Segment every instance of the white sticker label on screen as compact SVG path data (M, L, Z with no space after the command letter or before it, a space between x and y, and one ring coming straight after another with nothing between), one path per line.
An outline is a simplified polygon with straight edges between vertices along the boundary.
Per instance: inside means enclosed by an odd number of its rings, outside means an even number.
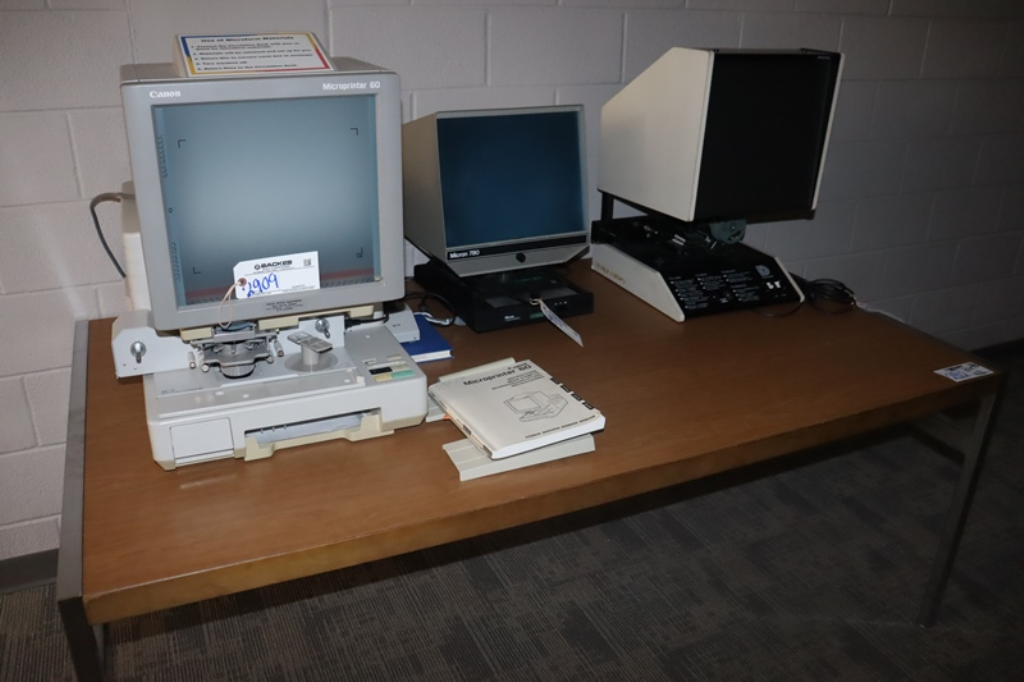
M239 262L233 269L236 299L320 289L320 272L317 252L314 251Z

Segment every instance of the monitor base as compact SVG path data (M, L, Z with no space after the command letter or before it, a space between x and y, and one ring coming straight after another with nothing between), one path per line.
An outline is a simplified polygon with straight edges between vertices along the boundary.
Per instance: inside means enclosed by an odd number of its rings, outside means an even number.
M465 277L460 277L439 260L431 259L428 263L417 265L414 271L415 280L427 291L440 296L452 306L454 313L476 332L485 332L546 320L536 301L541 298L550 309L562 318L594 312L593 295L577 286L547 266Z

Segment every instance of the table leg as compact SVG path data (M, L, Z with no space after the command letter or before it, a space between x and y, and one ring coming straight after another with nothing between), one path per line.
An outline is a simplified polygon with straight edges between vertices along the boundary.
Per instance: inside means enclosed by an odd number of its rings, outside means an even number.
M964 458L959 477L933 564L925 594L916 620L923 627L928 627L933 623L946 586L959 545L990 435L998 394L993 394L982 399L972 428L968 431L959 429L949 421L936 419L916 424L924 431L960 452Z
M58 601L58 605L78 682L101 682L103 678L103 637L102 626L92 626L88 623L81 598L72 598Z
M82 682L102 679L103 671L102 654L103 640L101 627L89 625L82 598L84 481L84 448L87 370L88 321L78 321L75 329L72 364L61 523L61 531L56 588L58 606L77 676Z

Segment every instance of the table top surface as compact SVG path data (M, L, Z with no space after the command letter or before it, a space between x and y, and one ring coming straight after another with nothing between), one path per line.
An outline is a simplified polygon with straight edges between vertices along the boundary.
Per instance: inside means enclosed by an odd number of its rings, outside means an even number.
M222 460L164 472L152 459L147 432L141 379L116 379L110 349L110 320L92 321L89 328L83 526L83 599L90 622L105 622L369 561L558 515L682 482L908 420L978 399L997 391L1001 373L957 384L934 371L971 359L970 355L884 317L857 310L831 316L806 306L791 316L771 317L744 311L676 323L579 263L571 269L572 280L595 295L595 313L566 320L583 336L582 348L546 322L479 335L463 327L441 330L453 346L454 358L422 365L428 379L506 357L533 360L605 413L607 427L596 435L596 452L462 483L441 445L462 438L452 423L438 422L400 430L393 435L354 443L343 440L285 449L261 461Z

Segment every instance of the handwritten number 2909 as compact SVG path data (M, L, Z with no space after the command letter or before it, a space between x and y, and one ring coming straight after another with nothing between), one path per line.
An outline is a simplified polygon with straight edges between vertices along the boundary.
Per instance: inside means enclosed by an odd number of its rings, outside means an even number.
M249 279L248 284L246 298L251 297L257 294L263 293L281 288L278 279L276 272L262 277L256 277Z

